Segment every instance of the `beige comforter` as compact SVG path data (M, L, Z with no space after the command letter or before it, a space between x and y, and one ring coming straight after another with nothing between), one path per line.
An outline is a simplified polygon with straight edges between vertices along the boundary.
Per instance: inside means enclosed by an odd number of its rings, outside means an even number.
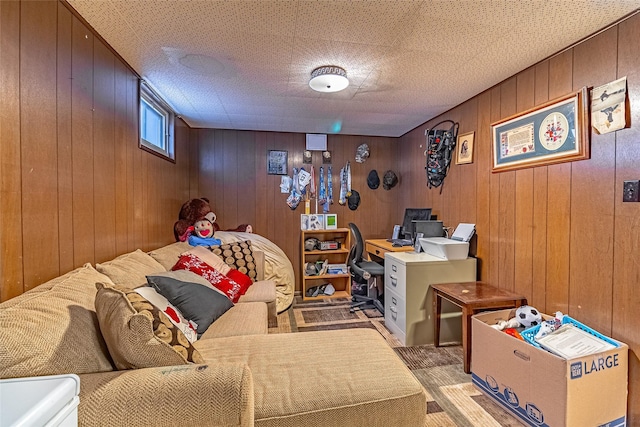
M294 297L295 283L295 276L292 264L282 249L266 238L257 234L243 232L215 231L215 238L219 239L224 243L228 243L239 241L250 240L254 247L264 252L265 256L264 277L265 280L272 280L277 284L276 289L277 294L276 307L278 314L290 307Z

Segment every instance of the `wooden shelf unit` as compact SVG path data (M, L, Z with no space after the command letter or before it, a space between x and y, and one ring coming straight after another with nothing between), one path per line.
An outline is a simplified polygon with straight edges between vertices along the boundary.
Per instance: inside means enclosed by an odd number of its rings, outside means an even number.
M349 274L328 274L313 276L309 276L305 275L305 264L309 262L314 262L328 260L329 264L346 264L351 246L350 239L350 230L346 228L337 228L339 229L317 230L303 230L301 236L301 270L302 280L301 289L303 300L315 300L323 298L350 298L351 294L351 279ZM305 251L305 240L314 237L321 241L336 241L340 243L340 248L335 250L321 250ZM308 288L330 283L335 287L335 292L332 296L324 295L320 295L316 297L310 297L306 295Z

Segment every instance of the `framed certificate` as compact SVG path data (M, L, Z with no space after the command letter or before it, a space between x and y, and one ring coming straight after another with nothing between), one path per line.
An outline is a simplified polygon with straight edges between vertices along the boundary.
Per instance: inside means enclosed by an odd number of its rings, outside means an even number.
M498 172L586 159L590 158L590 133L588 107L588 91L586 87L581 90L546 103L539 106L491 124L493 160L493 172Z

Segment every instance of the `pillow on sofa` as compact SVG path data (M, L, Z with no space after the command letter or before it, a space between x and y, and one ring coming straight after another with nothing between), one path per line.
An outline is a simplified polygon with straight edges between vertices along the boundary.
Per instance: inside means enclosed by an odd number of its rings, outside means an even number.
M95 270L91 264L87 263L83 266L40 285L22 294L0 304L0 378L9 378L54 375L73 372L79 374L113 371L114 367L107 347L99 328L95 311L96 282L110 283L109 278Z
M214 287L208 280L201 276L191 271L187 270L170 270L172 271L163 272L154 274L147 277L147 283L152 286L149 281L149 277L170 278L185 282L196 283L204 286L210 289L212 289L224 295L221 291ZM169 268L173 267L174 264Z
M195 273L203 277L211 283L215 287L221 291L235 304L238 300L246 291L248 287L246 287L225 276L194 255L189 254L181 257L172 270L187 270Z
M147 279L150 285L154 287L158 292L169 300L188 319L196 323L198 336L204 333L210 325L234 305L227 296L215 290L197 283L187 282L168 277L158 276L148 276Z
M250 239L245 241L236 242L214 246L211 246L211 251L223 259L225 263L250 277L253 281L257 280L257 272L255 260Z
M97 292L95 302L96 312L101 331L115 365L119 370L164 366L183 365L191 362L196 363L204 363L203 358L187 339L183 333L159 310L143 297L133 290L117 285L113 286L101 283L96 283Z
M217 255L216 255L211 251L202 246L198 246L182 254L185 255L191 254L196 256L219 272L240 284L245 289L252 285L253 281L248 275L235 268L233 268L227 264ZM245 290L242 294L246 292Z
M226 263L222 258L203 246L196 246L180 255L187 255L191 254L196 256L219 272L226 276L232 267Z
M96 264L96 269L110 278L114 284L124 286L132 289L141 286L147 286L146 275L167 271L164 267L149 255L139 249L138 250L122 255L108 262Z
M170 270L177 261L182 253L193 247L186 242L176 242L151 251L147 253L163 266L166 270Z
M175 326L180 329L187 339L192 343L198 339L198 335L196 330L196 326L187 319L178 307L169 302L165 297L154 288L149 286L143 286L135 289L135 291L166 315Z

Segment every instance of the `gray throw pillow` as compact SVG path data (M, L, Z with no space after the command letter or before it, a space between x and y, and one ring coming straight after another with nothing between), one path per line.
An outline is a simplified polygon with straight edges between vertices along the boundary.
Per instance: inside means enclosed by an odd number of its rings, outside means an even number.
M186 282L165 276L147 276L147 282L153 287L170 302L179 309L185 318L194 322L197 324L197 332L199 337L207 330L210 325L234 305L226 296L212 289L197 283Z

